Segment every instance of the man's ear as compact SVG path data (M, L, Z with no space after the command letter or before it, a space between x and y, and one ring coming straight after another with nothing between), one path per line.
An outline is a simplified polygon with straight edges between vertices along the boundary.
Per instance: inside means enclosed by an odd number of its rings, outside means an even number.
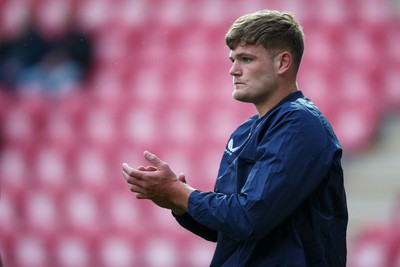
M278 66L278 70L277 70L280 75L284 74L291 68L292 62L292 58L293 60L291 53L287 51L286 51L279 53L276 58L277 62L276 62Z

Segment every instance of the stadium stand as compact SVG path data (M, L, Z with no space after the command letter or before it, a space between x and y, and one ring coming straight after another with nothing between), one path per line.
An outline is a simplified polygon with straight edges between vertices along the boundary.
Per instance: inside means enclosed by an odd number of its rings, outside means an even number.
M395 1L382 0L354 1L303 0L299 1L181 0L68 0L62 1L40 0L0 0L0 41L11 37L26 16L30 16L47 35L55 35L66 26L61 19L72 9L79 29L90 37L93 48L93 62L88 78L69 91L58 96L49 96L41 92L8 88L0 83L0 149L0 253L4 266L23 267L85 267L89 266L108 267L186 267L207 266L215 246L180 229L168 212L161 211L145 201L140 204L130 192L121 175L121 162L137 165L143 164L142 150L152 151L171 164L174 169L184 172L193 186L205 190L212 190L220 157L229 133L240 123L255 112L251 106L235 102L230 96L231 82L228 72L229 66L228 51L224 43L224 33L235 18L244 13L263 8L288 10L293 12L304 25L307 46L299 81L300 88L326 113L341 141L346 157L361 154L373 144L385 115L400 112L400 49L400 10ZM383 257L378 243L362 243L370 248L359 267L375 266L366 264ZM381 234L375 227L359 240L372 240ZM38 12L33 14L28 11L34 6ZM379 237L377 242L389 243Z

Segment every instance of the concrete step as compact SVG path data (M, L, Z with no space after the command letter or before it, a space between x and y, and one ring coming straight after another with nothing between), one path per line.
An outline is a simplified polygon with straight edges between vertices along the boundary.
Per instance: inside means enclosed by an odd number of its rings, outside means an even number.
M349 226L348 233L350 240L365 225L371 222L384 222L389 220L396 195L400 192L400 116L392 116L385 121L378 140L368 152L358 156L344 159L343 164L349 211Z

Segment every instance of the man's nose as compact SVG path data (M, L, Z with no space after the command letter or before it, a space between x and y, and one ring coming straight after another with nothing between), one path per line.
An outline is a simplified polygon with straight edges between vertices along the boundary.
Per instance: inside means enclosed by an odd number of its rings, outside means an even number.
M229 74L232 76L237 76L241 75L241 71L237 63L235 62L233 62L231 67L229 71Z

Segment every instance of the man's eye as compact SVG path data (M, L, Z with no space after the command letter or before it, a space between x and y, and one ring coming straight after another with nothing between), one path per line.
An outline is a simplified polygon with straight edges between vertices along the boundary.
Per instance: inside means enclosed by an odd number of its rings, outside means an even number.
M253 60L250 58L243 58L243 62L248 63L249 63Z

